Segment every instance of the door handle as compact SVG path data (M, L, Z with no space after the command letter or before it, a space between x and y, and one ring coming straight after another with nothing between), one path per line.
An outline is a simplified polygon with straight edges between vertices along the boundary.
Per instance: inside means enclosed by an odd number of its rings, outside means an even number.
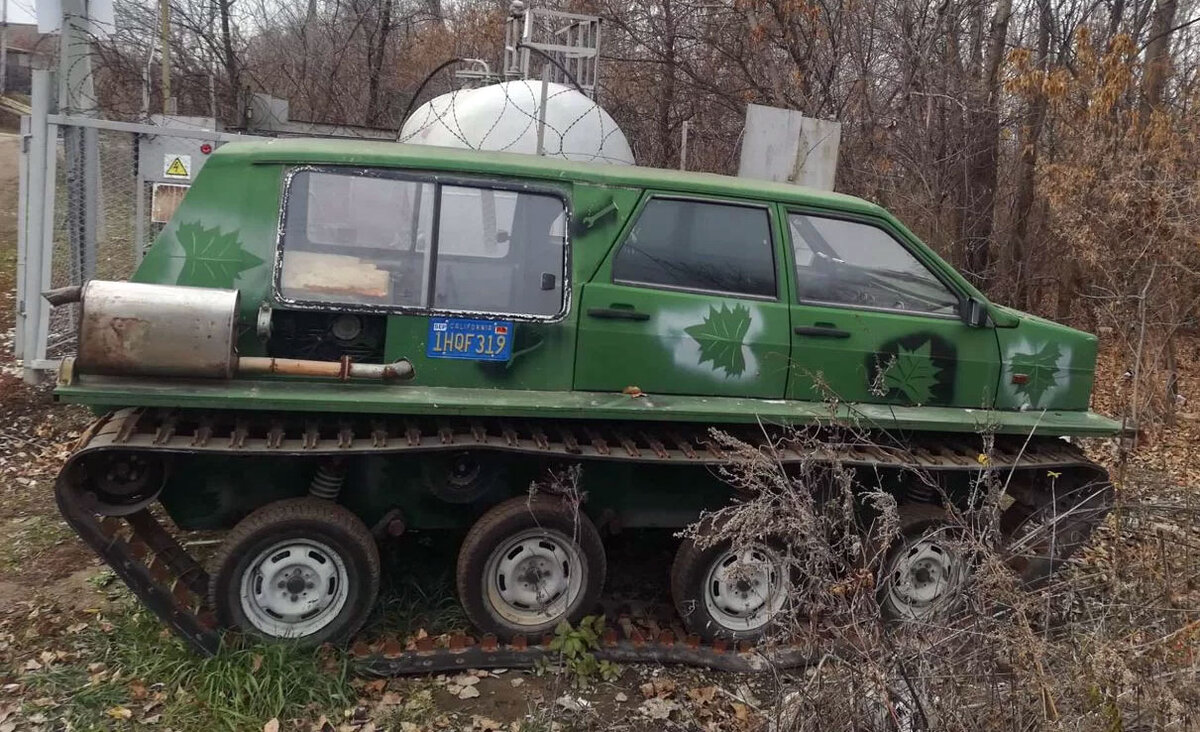
M636 321L645 321L650 319L650 314L638 311L631 308L609 307L611 308L591 308L587 310L587 316L603 319L620 319Z
M851 332L832 327L826 326L798 326L793 329L794 334L815 337L825 337L842 339L851 337Z

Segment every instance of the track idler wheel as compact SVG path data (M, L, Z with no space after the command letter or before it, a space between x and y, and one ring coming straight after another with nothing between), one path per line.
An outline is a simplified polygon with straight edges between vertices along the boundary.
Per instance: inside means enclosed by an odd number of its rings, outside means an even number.
M166 471L162 455L117 451L105 451L85 456L70 468L77 472L77 478L71 481L79 492L83 505L96 513L107 516L123 516L133 514L149 505L157 498L165 483Z
M591 519L556 496L541 495L514 497L493 507L474 524L461 546L457 562L457 591L467 616L479 630L503 637L542 635L553 631L560 622L576 623L598 604L606 576L606 559L600 537Z
M493 458L465 451L448 455L429 456L422 460L421 467L422 478L427 488L433 496L448 503L459 504L469 504L494 493L499 489L506 488L506 473L504 465Z
M365 623L374 605L380 582L380 562L373 536L359 518L344 507L315 497L280 500L255 510L230 532L212 562L209 598L222 624L267 639L291 639L311 647L325 642L340 644L349 640Z

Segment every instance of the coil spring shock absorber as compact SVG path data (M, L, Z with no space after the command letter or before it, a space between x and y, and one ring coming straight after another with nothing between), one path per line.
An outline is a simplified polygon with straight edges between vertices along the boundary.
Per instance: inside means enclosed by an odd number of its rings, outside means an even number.
M320 463L310 485L309 494L313 497L332 501L336 501L345 480L346 469L341 460L331 460Z

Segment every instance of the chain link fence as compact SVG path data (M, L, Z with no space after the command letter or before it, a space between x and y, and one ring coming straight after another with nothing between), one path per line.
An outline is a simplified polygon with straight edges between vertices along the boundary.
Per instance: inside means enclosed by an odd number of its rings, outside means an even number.
M141 258L141 249L157 231L149 219L148 202L153 184L142 182L138 174L138 134L118 131L63 127L63 133L56 141L57 156L50 270L52 288L80 285L93 278L122 280L132 276ZM46 353L48 359L57 359L75 352L78 305L67 305L51 310ZM92 137L77 154L71 147Z

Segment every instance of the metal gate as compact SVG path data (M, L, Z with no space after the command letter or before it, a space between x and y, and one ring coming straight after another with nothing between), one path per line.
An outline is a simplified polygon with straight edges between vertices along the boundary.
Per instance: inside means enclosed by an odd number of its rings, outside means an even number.
M156 118L157 124L128 123L88 116L52 114L53 73L47 70L32 71L32 114L22 118L19 178L17 286L14 354L23 362L26 381L37 381L75 348L76 305L51 309L40 295L47 289L85 283L92 278L127 279L133 274L145 250L169 217L169 205L152 206L156 199L177 200L203 164L204 156L224 142L257 137L216 131L211 125L174 118Z

